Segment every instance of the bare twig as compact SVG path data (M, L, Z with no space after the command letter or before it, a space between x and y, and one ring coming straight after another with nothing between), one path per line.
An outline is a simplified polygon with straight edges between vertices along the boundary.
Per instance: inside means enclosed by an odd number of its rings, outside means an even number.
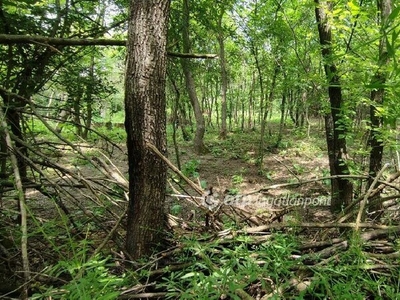
M374 188L377 183L379 178L387 167L389 166L389 164L385 164L381 170L380 170L372 183L369 188L363 199L360 204L360 206L356 220L356 224L355 231L358 231L359 229L359 225L357 224L360 224L363 213L364 215L364 210L367 202Z
M11 162L13 169L15 179L15 183L18 194L20 214L21 220L21 251L23 267L24 279L25 284L23 285L22 294L22 299L28 299L28 293L29 287L28 283L30 280L30 270L28 252L28 242L27 219L27 215L25 193L23 186L19 168L17 156L15 155L16 151L16 147L13 145L8 128L4 114L2 108L0 108L0 113L1 127L5 137L5 141L8 148Z

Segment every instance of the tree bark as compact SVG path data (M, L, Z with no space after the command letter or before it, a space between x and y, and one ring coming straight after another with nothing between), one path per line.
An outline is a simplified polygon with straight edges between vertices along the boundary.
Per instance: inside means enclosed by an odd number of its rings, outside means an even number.
M208 151L205 145L203 140L205 132L205 122L201 107L197 95L196 90L195 83L190 67L189 61L181 59L181 63L185 77L185 81L188 92L189 97L193 110L195 116L196 124L196 128L194 140L194 149L197 154L202 154ZM189 27L189 0L183 0L183 24L182 28L183 48L183 52L189 52L191 47L190 48Z
M127 64L125 83L125 102L127 141L129 165L129 205L127 223L126 248L128 252L134 259L151 254L155 246L159 245L164 235L164 210L166 179L167 169L165 163L145 146L148 142L154 145L161 153L166 154L166 104L165 89L166 67L166 43L168 16L170 4L170 0L138 0L130 2L130 13L128 29Z
M346 130L341 122L342 96L341 86L337 68L333 60L332 39L332 33L327 14L327 11L332 10L332 2L315 0L316 7L315 8L316 19L318 24L318 29L320 40L322 56L324 60L324 67L326 76L328 83L328 92L331 109L330 116L326 116L326 133L328 148L328 152L331 176L340 175L345 175L349 174L349 170L345 160L347 153L345 136ZM332 179L332 183L331 208L332 212L339 212L343 206L347 206L352 201L353 185L349 180L344 178Z
M370 106L370 114L371 130L368 143L371 148L369 162L369 175L371 175L371 179L369 181L369 186L373 183L374 179L382 168L382 162L384 146L382 142L380 130L382 129L383 123L383 117L379 114L378 109L380 107L384 104L384 95L385 91L384 84L386 80L386 74L382 69L389 61L387 50L387 45L384 33L388 25L387 22L392 9L392 0L377 0L378 10L380 16L381 30L381 34L379 48L379 54L378 69L372 79L371 85L375 88L371 91L370 98L372 103ZM382 209L382 203L378 201L376 206L372 208L374 211L378 211Z

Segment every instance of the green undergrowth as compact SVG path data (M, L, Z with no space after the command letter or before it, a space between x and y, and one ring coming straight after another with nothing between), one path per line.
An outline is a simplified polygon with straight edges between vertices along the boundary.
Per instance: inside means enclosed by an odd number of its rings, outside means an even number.
M125 266L122 273L115 274L115 263L110 256L95 255L91 257L88 245L84 243L76 244L74 255L49 267L45 273L51 278L63 278L65 284L58 286L43 287L31 299L115 299L134 285L153 283L149 292L161 293L165 299L245 299L244 294L254 298L268 295L269 299L395 299L400 291L400 270L396 268L389 268L384 272L374 272L371 262L356 239L350 240L348 249L334 254L330 259L319 260L310 253L303 253L300 249L299 238L291 234L275 233L262 240L245 235L240 235L227 239L216 239L211 235L194 235L190 237L176 237L177 246L169 256L155 254L151 259L142 261L140 268ZM390 265L390 261L380 262Z
M372 266L371 262L361 250L360 245L355 241L350 241L350 247L345 251L332 255L332 259L323 260L310 264L309 255L302 253L299 249L300 244L296 236L279 233L275 233L264 242L260 243L248 236L237 236L229 241L217 240L209 242L200 242L195 238L181 240L182 250L177 259L181 265L189 265L178 271L167 272L158 282L158 287L162 290L167 292L166 298L171 299L244 299L242 291L252 297L269 295L269 299L395 299L400 291L400 271L397 267L390 269L386 272L371 272Z
M345 249L338 249L325 258L314 253L321 249L304 250L302 244L312 242L307 239L307 235L301 235L297 232L284 233L278 231L256 236L244 234L233 224L226 224L225 236L209 232L203 233L199 230L168 234L168 249L133 264L124 260L106 247L102 252L94 253L102 238L94 239L93 228L84 224L79 225L82 234L78 236L70 227L67 219L60 214L60 218L43 224L41 218L35 219L31 225L32 232L29 239L32 244L47 244L42 250L43 255L51 254L44 268L40 269L32 279L32 299L102 299L124 299L139 292L160 293L164 299L244 299L248 296L254 299L268 296L268 299L396 299L400 291L400 268L396 267L400 262L399 258L375 258L366 252L367 246L362 243L356 235L348 237ZM142 285L144 288L131 289Z
M62 261L51 267L47 273L49 276L69 278L64 285L57 287L49 287L41 293L36 293L31 299L105 299L115 299L132 286L149 283L155 283L148 292L160 293L166 299L245 299L244 295L255 298L268 295L269 299L395 299L400 291L400 271L394 268L384 272L374 272L369 269L370 263L358 245L350 246L348 250L333 255L332 259L324 260L312 264L300 255L299 244L296 237L287 234L275 233L269 239L260 243L248 236L238 236L229 240L220 240L202 241L199 237L183 238L179 239L179 250L174 255L166 258L158 255L157 264L153 263L157 254L151 260L141 262L145 268L126 268L122 274L113 274L114 264L111 258L98 256L85 260L83 253L79 252L71 259Z

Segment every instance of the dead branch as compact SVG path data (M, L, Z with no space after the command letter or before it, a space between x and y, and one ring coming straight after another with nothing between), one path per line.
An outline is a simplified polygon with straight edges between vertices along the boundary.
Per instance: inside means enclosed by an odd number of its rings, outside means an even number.
M13 145L4 114L2 109L0 107L0 112L1 128L3 132L5 137L5 141L6 145L7 145L14 174L16 188L18 192L19 206L21 221L20 225L21 227L21 252L23 269L24 279L24 283L21 295L23 299L28 299L28 294L30 278L30 269L28 251L28 241L27 218L26 201L25 194L19 169L17 156L15 154L17 150L15 146Z
M125 48L127 42L126 40L104 39L90 39L66 38L62 38L48 37L36 35L35 36L21 35L0 34L0 44L12 45L15 44L38 44L50 48L54 51L60 53L59 49L54 48L53 46L124 46ZM187 58L206 59L213 59L219 56L216 54L207 54L185 53L167 52L167 55L171 57Z
M364 209L369 198L374 188L377 183L379 178L387 167L389 166L389 164L385 164L383 168L380 170L372 183L369 188L362 201L361 200L359 211L356 220L356 224L355 231L358 231L359 227L358 225L361 221L362 216L364 213Z
M122 295L117 298L120 299L138 299L159 298L165 298L167 294L166 292L152 292L154 293L149 292L147 293L141 293L130 295Z
M122 186L127 192L129 188L129 184L127 180L121 173L117 167L113 164L111 160L102 153L102 154L107 161L108 162L106 162L97 156L92 157L92 161L96 162L99 166L99 170L105 175L113 179L121 186Z
M292 183L277 184L265 187L246 194L244 195L249 195L259 193L264 193L270 190L285 187L295 186L294 187L302 185L321 181L333 179L344 178L364 180L368 180L372 176L356 175L335 175L333 176L329 176L323 177ZM372 192L370 196L372 197L376 195L376 194L387 186L391 187L399 191L400 191L400 188L390 183L400 176L400 171L399 171L388 178L386 181L380 180L376 181L381 184L377 189Z
M294 228L355 228L357 224L355 223L296 223L273 223L275 224L264 225L255 227L246 228L238 232L251 234L258 233L262 233L269 230L273 229ZM397 226L392 226L380 225L369 223L360 223L359 226L361 228L370 228L383 230L388 231L392 230L396 230Z
M317 242L311 242L305 243L299 246L300 251L301 250L305 250L314 248L318 248L330 246L334 244L340 243L341 242L345 240L342 238L335 238L335 239L323 241Z
M400 231L400 225L396 226L390 226L389 228L383 229L385 228L379 229L377 229L373 231L367 232L361 234L361 238L363 241L367 241L373 239L384 237L385 237L391 234L398 234Z
M297 179L300 184L301 182L301 181L299 177L285 164L275 156L273 156L273 157L276 161L282 165Z
M200 195L203 196L204 193L201 187L197 185L183 174L180 170L173 165L153 144L147 142L146 145L149 148L161 159L167 164L170 169L174 172L181 178L194 190ZM197 205L201 206L200 204Z

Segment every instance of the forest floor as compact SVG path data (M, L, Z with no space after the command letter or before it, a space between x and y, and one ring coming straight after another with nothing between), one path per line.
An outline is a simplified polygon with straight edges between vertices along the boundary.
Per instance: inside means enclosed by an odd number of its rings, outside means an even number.
M230 133L226 139L219 139L217 132L206 133L205 142L209 152L198 156L193 150L192 142L188 142L178 139L179 158L182 171L189 178L200 185L207 194L212 186L213 196L221 201L230 196L235 196L235 205L244 209L261 214L266 210L273 208L286 208L290 206L296 213L298 221L309 221L327 217L329 213L329 181L316 179L329 176L329 168L323 130L315 123L313 128L309 129L314 134L308 135L305 129L285 128L284 137L279 148L271 148L268 141L273 145L275 138L273 133L267 138L262 167L258 164L258 148L260 137L258 132L253 131ZM126 144L119 144L123 152L115 151L110 159L125 176L128 172L126 150ZM185 200L169 197L167 201L168 210L175 206L182 207L178 211L178 215L183 218L190 213L192 207ZM171 137L168 141L169 160L177 167L177 158ZM89 164L85 172L85 166L81 167L83 173L91 173ZM252 199L259 197L257 201L248 201L249 195L256 195ZM264 188L275 186L266 192ZM278 130L275 125L270 131ZM301 182L316 180L306 184ZM311 204L305 201L313 201L315 205ZM291 205L287 202L291 199Z
M268 128L262 166L258 162L260 135L258 131L231 132L226 139L219 139L216 131L206 133L205 144L209 151L203 155L196 155L191 143L178 138L179 159L182 173L205 191L200 201L205 208L190 202L190 197L199 196L175 173L169 170L167 191L166 212L176 216L178 221L165 241L171 251L155 254L156 266L149 262L149 271L162 262L173 267L185 260L190 266L179 271L182 277L176 280L174 273L167 270L156 270L152 278L160 284L160 288L147 287L147 274L140 280L141 290L164 293L168 289L180 296L186 285L194 284L189 294L196 291L198 283L193 274L205 275L201 280L216 287L226 266L220 262L228 260L233 264L230 277L241 283L242 289L233 288L233 294L245 292L259 299L258 295L277 294L280 288L289 296L293 287L293 270L297 270L297 283L309 286L311 281L319 289L323 290L332 268L337 268L338 277L328 284L332 290L337 281L348 285L351 290L354 286L346 280L353 271L340 268L362 258L358 248L348 247L351 243L336 224L340 223L329 211L330 180L322 178L330 176L323 128L314 123L308 130L286 127L280 147L275 148L277 125ZM113 249L124 250L127 179L128 175L128 160L124 134L115 130L105 131L104 135L113 137L114 147L100 139L66 145L55 144L45 155L53 161L53 168L44 168L48 183L47 189L40 191L28 189L26 194L30 214L29 227L32 232L29 238L31 270L41 275L44 265L50 264L49 275L59 271L60 277L39 285L49 286L47 291L50 296L56 291L50 285L70 282L63 287L74 291L81 275L74 266L87 261L95 264L107 262L97 260L93 254L104 249L104 254L113 258L114 267L99 269L86 265L87 270L95 270L90 288L98 283L97 276L105 276L117 280L113 273L127 271L124 255ZM361 237L365 242L364 248L374 253L394 253L398 247L392 238L367 244L376 236L365 231ZM16 262L4 275L3 281L13 278L8 287L0 291L13 291L19 283L12 274L22 267ZM11 218L3 218L9 224L8 239L18 244L19 234L17 223ZM178 161L170 132L168 132L168 160L177 167ZM353 277L362 283L367 273L372 278L368 284L375 288L375 275L366 269ZM345 261L332 260L339 252L348 250ZM96 166L95 158L110 162L106 169ZM111 176L114 165L122 176L120 181ZM325 266L320 275L312 269L321 263ZM398 275L390 273L387 277L388 287ZM367 225L380 235L380 227L375 224ZM202 251L213 256L213 263L201 255ZM6 256L19 255L17 246ZM250 265L253 270L253 281L248 279ZM305 265L297 269L300 255ZM197 257L202 263L192 263L192 257ZM279 260L279 264L272 263L264 265L269 260ZM310 268L304 278L302 268ZM219 243L227 243L222 252ZM237 263L245 259L249 265ZM221 297L226 288L221 285ZM104 270L104 274L97 274L97 270ZM286 278L281 286L282 276ZM217 217L209 220L209 215ZM289 242L295 238L297 243ZM261 259L253 260L258 255ZM260 271L265 278L260 278ZM276 266L285 265L283 269Z
M258 140L249 143L249 137L242 134L238 137L229 136L227 140L214 142L209 144L210 153L198 156L193 151L190 145L185 146L180 148L181 153L180 157L184 172L191 176L194 181L198 181L207 192L212 187L213 194L218 196L219 200L224 199L227 195L239 200L235 202L235 205L250 211L259 213L272 208L286 208L278 206L289 206L289 203L284 203L285 199L298 199L297 206L293 209L304 215L301 221L306 221L307 215L312 209L319 216L321 212L326 213L330 209L325 205L318 205L304 209L303 203L308 199L314 200L328 195L330 188L321 181L317 181L307 184L294 185L305 181L312 180L327 174L328 166L326 155L323 155L323 149L317 149L321 152L318 156L313 152L315 148L311 139L305 138L292 147L271 152L267 150L264 156L262 169L257 164L257 148ZM278 188L272 188L261 193L262 190L275 185L283 185ZM171 160L175 162L174 153L170 153ZM235 149L229 148L231 143L235 144ZM252 202L249 195L254 195ZM257 136L252 137L257 139Z

